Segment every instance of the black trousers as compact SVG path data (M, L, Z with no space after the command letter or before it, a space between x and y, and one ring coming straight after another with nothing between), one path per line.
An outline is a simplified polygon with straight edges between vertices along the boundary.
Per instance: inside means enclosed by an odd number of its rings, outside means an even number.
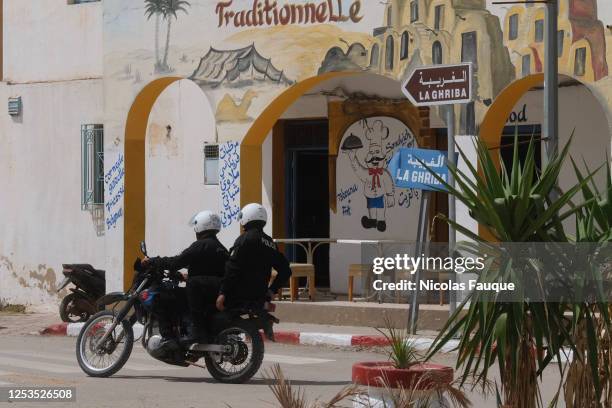
M193 323L196 328L202 329L207 326L208 319L215 311L215 305L219 290L221 278L209 276L194 276L187 279L187 295L191 318Z

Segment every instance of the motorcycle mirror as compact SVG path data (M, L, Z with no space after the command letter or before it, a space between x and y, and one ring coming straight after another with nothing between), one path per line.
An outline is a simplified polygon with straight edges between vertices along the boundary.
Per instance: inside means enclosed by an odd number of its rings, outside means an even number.
M140 244L140 248L143 255L148 256L147 254L147 250L145 241L141 241Z

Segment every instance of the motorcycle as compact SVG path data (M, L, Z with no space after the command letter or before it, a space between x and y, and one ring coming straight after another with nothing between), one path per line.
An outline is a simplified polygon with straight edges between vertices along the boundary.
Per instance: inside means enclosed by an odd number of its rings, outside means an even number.
M134 324L138 322L144 326L141 342L143 347L152 357L165 363L184 367L195 366L207 369L214 379L224 383L245 383L260 369L264 355L264 345L260 329L273 342L273 324L280 322L263 307L247 305L243 308L214 313L209 319L208 339L205 343L183 344L179 339L188 332L190 321L184 290L180 285L183 276L177 271L160 270L152 263L143 267L139 258L134 263L135 274L132 286L127 293L118 292L106 294L99 302L106 305L114 304L113 308L95 314L82 328L77 338L76 353L79 365L86 374L93 377L108 377L119 371L128 361L135 341L133 329ZM163 338L159 331L162 326L171 328L171 335L165 330ZM141 242L141 252L147 257L146 244ZM197 364L202 357L206 365Z
M71 293L62 299L59 309L61 319L65 322L85 322L100 309L96 302L101 297L105 294L105 272L102 270L98 270L88 264L63 264L63 273L65 277L58 287L57 292L59 292L71 283L76 286L70 288Z

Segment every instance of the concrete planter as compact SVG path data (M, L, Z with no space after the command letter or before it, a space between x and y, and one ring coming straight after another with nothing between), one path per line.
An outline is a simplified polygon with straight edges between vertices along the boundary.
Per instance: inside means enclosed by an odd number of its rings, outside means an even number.
M449 384L454 380L454 370L450 367L436 364L424 363L416 364L406 369L397 369L389 362L361 362L353 365L352 372L352 381L356 384L367 387L367 395L362 396L354 401L353 408L394 408L390 389L396 389L400 388L416 390L415 394L417 398L432 388L434 384L431 378L436 378L436 383L442 382ZM435 401L418 401L416 407L449 408L450 404L443 396L439 396Z

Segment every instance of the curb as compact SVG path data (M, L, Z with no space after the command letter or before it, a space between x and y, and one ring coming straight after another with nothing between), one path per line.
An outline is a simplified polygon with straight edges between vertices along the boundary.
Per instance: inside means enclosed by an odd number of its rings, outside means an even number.
M320 346L334 346L359 348L378 347L388 346L390 344L387 338L381 335L360 335L290 331L275 331L275 342L282 344ZM76 337L85 323L61 323L49 326L39 332L41 335L54 336L61 336ZM413 345L417 350L422 351L428 350L433 342L433 338L417 337L412 338ZM457 340L450 340L440 351L447 353L454 352L459 343ZM142 334L143 326L138 323L134 325L134 334L135 338L139 338Z

